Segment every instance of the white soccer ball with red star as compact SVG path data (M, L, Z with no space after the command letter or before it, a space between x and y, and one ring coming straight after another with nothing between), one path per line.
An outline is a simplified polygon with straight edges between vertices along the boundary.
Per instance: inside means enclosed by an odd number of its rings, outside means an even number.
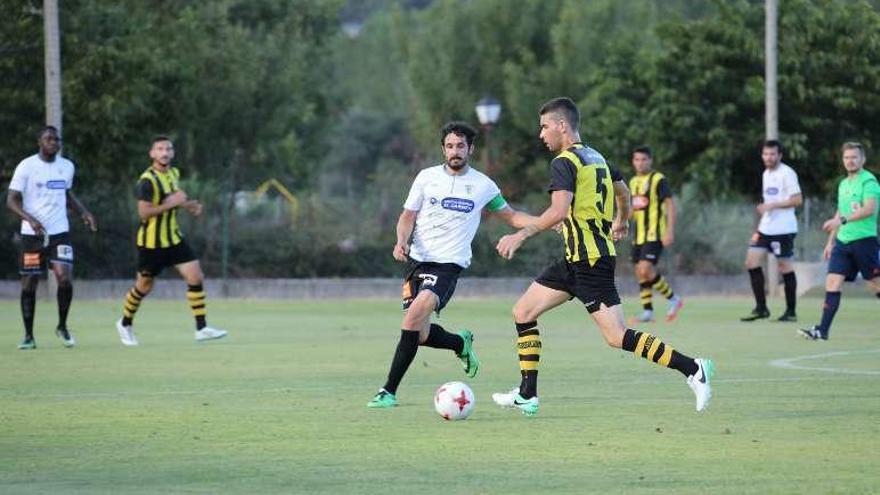
M434 395L434 403L435 409L440 416L447 420L455 421L467 419L473 411L475 401L473 393L469 386L462 382L455 381L446 383L439 387Z

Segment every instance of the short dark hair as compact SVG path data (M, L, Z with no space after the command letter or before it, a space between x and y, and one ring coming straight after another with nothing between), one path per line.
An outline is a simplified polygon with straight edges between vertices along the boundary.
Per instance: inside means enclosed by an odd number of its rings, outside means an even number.
M649 158L653 158L653 154L651 148L648 146L644 145L642 146L637 147L632 151L632 155L639 153L647 155Z
M43 134L47 132L54 132L57 136L59 133L58 129L54 126L50 125L44 125L40 130L38 134L38 140L42 138Z
M452 121L443 126L440 133L441 141L441 145L445 145L445 138L450 134L454 134L461 137L464 137L469 147L473 145L477 132L474 128L465 122L461 121Z
M858 150L863 158L867 156L866 155L863 145L861 143L853 141L849 141L844 143L841 147L841 153L842 153L848 150L854 150L852 149Z
M548 113L557 113L576 131L579 126L580 115L577 107L573 100L567 97L559 97L550 100L543 104L538 113L542 116Z
M762 148L776 148L779 153L783 154L784 150L783 146L780 141L773 139L768 140L764 140Z
M173 142L170 136L165 134L159 134L153 136L151 142L151 149L156 143L160 142L165 141Z

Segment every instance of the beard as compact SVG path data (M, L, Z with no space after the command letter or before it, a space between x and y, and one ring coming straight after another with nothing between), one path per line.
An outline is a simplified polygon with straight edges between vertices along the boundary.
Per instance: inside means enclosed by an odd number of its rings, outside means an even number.
M467 160L459 158L455 159L447 160L446 165L451 169L455 171L461 170L463 168L468 164Z

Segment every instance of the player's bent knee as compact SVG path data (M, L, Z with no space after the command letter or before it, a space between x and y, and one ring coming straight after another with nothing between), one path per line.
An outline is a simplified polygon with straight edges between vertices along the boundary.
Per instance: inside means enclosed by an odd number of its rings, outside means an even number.
M517 305L513 307L512 313L513 317L516 322L521 323L535 321L539 315L537 313L533 308L523 307Z
M437 304L437 296L429 291L423 291L412 302L406 312L405 320L416 323L431 315Z
M830 276L826 278L825 289L827 291L833 292L837 292L841 290L843 283L843 276Z
M139 275L135 283L136 289L145 295L149 293L153 287L154 279L150 276Z
M72 285L72 281L69 273L65 271L59 271L55 273L56 281L59 287L68 287Z

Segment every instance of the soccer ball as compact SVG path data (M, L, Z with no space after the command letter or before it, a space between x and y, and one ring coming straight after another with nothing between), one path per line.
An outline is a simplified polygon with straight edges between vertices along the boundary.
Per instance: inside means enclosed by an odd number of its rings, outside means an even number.
M473 393L469 386L462 382L455 381L446 383L439 387L434 395L434 403L435 409L440 416L447 420L463 420L468 418L472 412L474 407L475 401Z

